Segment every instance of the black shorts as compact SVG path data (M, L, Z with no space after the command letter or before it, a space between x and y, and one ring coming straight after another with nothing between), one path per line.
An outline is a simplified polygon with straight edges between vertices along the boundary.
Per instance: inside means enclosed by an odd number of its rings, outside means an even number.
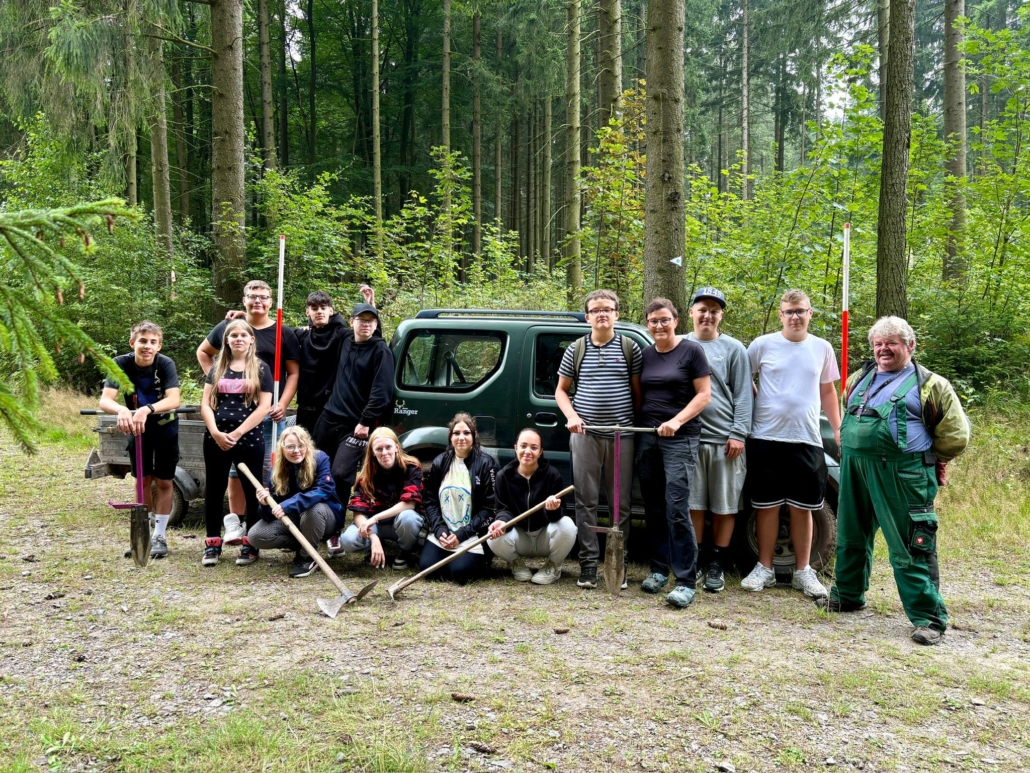
M786 504L802 509L814 511L823 507L827 476L827 469L823 447L814 445L751 438L746 441L747 465L747 481L751 503L754 508L770 508Z
M172 480L180 457L179 453L178 432L152 437L152 433L146 432L141 436L143 440L142 456L144 476L151 476L160 480ZM132 475L137 477L134 442L138 439L134 436L130 436L127 447Z

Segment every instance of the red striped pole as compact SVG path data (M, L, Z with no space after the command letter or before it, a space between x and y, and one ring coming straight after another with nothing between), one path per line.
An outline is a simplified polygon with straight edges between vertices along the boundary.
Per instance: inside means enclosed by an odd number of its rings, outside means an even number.
M285 247L285 235L279 235L279 257L277 295L276 332L275 345L275 364L274 369L273 406L278 404L280 393L281 344L283 317L283 291ZM272 423L272 456L273 464L277 437L277 422Z
M844 223L843 265L842 270L843 275L842 292L842 338L841 371L842 375L841 388L843 394L845 389L848 375L848 350L849 328L849 285L850 263L850 238L851 234L850 223Z

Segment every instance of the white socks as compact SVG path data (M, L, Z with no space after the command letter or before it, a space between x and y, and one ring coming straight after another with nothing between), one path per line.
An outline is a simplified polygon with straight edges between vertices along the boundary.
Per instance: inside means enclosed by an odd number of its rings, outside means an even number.
M154 516L155 520L155 528L152 536L164 536L166 531L167 526L170 519L170 515L158 515L160 514Z

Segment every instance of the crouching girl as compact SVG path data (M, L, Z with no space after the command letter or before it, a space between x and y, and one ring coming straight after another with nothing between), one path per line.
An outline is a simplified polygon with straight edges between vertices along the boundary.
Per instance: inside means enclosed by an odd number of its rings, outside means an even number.
M285 514L313 547L341 530L343 507L337 495L331 472L331 461L327 454L316 449L309 434L304 428L288 427L279 438L267 487L256 492L261 520L251 526L247 536L249 544L256 549L291 549L296 552L289 575L293 578L308 577L317 567L316 562L298 542L281 519ZM269 502L269 495L279 504L272 507Z
M490 539L487 543L496 555L510 563L515 580L543 585L553 583L561 577L561 567L575 543L577 532L576 524L562 512L562 501L556 495L564 488L561 475L543 456L540 434L528 427L519 434L516 445L516 459L505 466L497 475L495 490L497 510L496 520L489 527ZM501 530L515 516L541 503L545 507L506 531ZM526 557L546 557L543 567L534 574L525 562Z

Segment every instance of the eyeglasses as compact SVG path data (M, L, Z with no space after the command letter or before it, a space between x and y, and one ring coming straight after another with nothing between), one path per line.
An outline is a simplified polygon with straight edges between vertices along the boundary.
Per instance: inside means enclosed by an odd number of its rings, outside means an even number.
M255 302L267 303L270 302L271 298L269 295L257 295L247 294L245 299Z
M617 313L617 309L611 308L600 308L598 309L593 309L587 310L586 315L609 316L613 314Z
M648 319L647 324L654 327L659 327L663 328L673 324L675 322L674 318L666 317L667 318L655 319Z
M789 317L796 317L800 318L808 314L811 310L810 307L805 309L796 309L780 310L780 314Z
M287 445L283 447L285 451L292 454L305 450L305 446L293 445Z

